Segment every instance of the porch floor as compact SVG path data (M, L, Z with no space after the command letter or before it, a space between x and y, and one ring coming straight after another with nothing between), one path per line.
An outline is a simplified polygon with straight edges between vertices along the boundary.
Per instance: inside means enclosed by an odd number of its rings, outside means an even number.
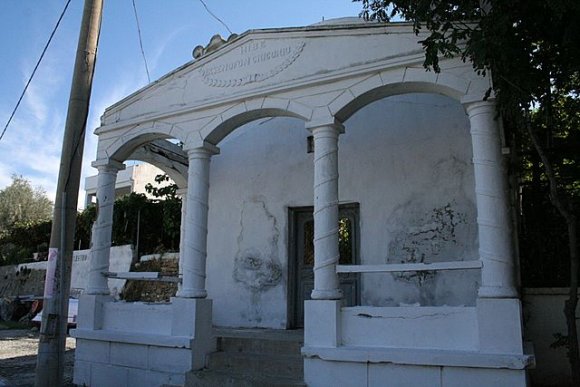
M187 374L185 386L190 387L212 387L217 386L240 387L305 387L303 380L303 360L300 352L302 347L304 334L302 330L251 329L241 328L214 328L213 332L217 340L217 352L210 353L206 360L206 366L203 370L193 371Z
M304 330L302 329L291 330L279 329L251 328L234 328L214 327L213 332L215 337L241 338L248 339L276 340L298 342L303 343L304 339Z

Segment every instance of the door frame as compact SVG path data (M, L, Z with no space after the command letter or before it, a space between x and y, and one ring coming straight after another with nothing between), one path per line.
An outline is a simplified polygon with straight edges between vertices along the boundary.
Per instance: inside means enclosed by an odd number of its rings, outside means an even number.
M297 222L298 214L310 212L313 213L313 206L297 206L295 207L288 207L288 243L287 247L288 251L287 313L286 329L296 329L298 326L296 306L297 302L298 292L299 277L297 255L298 251L297 244ZM356 202L339 203L339 210L354 210L356 215L354 225L353 223L354 239L353 248L355 252L355 264L360 264L360 204ZM359 278L356 291L358 303L360 303L361 293L361 282Z

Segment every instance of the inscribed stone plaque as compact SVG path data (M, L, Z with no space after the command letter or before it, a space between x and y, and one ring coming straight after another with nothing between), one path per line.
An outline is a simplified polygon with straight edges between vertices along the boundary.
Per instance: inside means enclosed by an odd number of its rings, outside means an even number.
M208 63L199 70L203 81L206 85L214 87L226 87L241 86L266 80L280 73L293 63L300 55L305 45L304 41L254 40L245 43L231 52Z

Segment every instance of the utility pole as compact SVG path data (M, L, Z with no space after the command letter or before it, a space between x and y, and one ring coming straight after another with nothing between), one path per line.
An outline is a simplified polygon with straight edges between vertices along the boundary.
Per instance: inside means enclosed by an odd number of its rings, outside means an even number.
M65 343L66 341L71 268L75 226L85 133L101 20L103 0L85 0L82 20L77 49L65 128L52 227L44 299L44 304L36 370L36 387L54 387L63 385Z

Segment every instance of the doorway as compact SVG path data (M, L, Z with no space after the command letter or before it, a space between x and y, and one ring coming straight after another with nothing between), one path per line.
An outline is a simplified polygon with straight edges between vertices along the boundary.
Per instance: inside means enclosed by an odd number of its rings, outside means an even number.
M304 327L304 301L309 300L314 286L314 275L313 271L314 261L314 230L313 207L297 207L289 209L289 255L288 328L295 329ZM350 265L359 264L359 203L352 203L339 205L339 249L340 255L339 264ZM356 273L339 273L340 288L343 292L343 306L354 306L360 303L360 275Z

